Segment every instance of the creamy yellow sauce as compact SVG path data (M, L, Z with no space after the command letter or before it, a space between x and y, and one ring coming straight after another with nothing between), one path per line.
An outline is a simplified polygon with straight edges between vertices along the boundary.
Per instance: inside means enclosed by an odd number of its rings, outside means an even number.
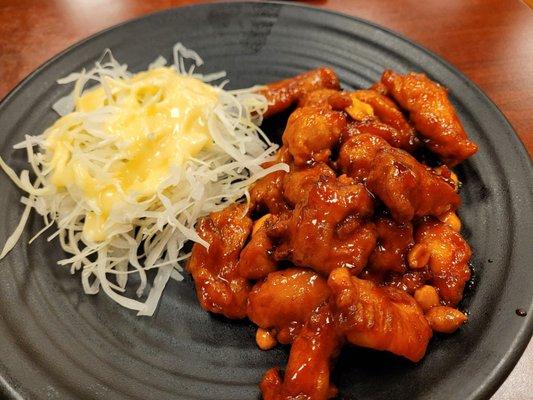
M58 190L67 189L81 193L93 211L87 212L83 234L89 241L101 241L106 239L105 222L114 207L122 207L125 197L134 196L137 200L147 199L153 196L162 182L169 177L171 167L181 165L189 158L195 155L212 141L206 123L218 100L217 92L214 88L195 78L179 74L171 68L163 67L137 74L126 80L107 79L108 92L101 86L88 91L78 98L74 112L59 119L47 133L45 149L50 158L50 165L52 169L51 182ZM81 119L75 113L91 113L107 106L113 106L115 111L106 118L98 132L104 139L110 139L109 157L117 157L111 164L105 179L92 171L79 155L84 152L83 136L88 132L73 128L73 121Z

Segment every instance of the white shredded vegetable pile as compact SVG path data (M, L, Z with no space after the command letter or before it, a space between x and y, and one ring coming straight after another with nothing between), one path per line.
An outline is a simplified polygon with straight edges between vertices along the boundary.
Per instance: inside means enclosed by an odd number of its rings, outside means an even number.
M272 160L277 147L260 130L261 117L267 107L267 100L253 88L240 90L223 90L226 81L216 87L218 101L207 121L212 144L177 168L173 167L152 198L142 200L124 193L126 205L110 214L106 222L106 240L92 243L82 235L86 214L98 212L94 205L74 190L58 188L50 182L53 171L45 146L48 130L38 136L26 136L24 141L16 145L14 149L25 149L30 167L18 175L0 157L0 166L16 185L26 193L20 200L25 206L19 225L8 239L0 255L2 259L19 241L32 208L43 217L45 226L36 236L48 232L48 241L57 238L68 257L57 262L62 266L70 266L71 274L80 271L84 291L88 294L96 294L102 289L112 299L124 307L137 311L139 315L153 315L166 284L171 277L179 281L183 279L181 265L190 255L183 252L184 244L190 240L208 246L195 232L194 227L198 219L207 214L225 207L228 203L248 198L247 187L256 180L275 170L289 170L286 164L277 164L265 169L260 166L263 162ZM125 65L116 61L108 49L100 61L90 70L71 74L57 82L61 84L74 84L73 93L54 104L54 110L63 116L70 113L77 119L82 151L78 156L82 158L90 170L104 175L114 154L108 138L99 131L102 121L113 116L113 107L107 106L88 112L76 112L73 105L89 86L102 85L105 91L109 79L120 82L132 76ZM173 49L174 61L172 67L181 73L209 82L225 77L224 73L201 75L194 70L203 63L199 55L178 43ZM139 283L134 298L124 295L130 274L137 274ZM148 68L156 68L168 64L164 58L160 57ZM151 269L157 270L154 280L150 280L146 272Z

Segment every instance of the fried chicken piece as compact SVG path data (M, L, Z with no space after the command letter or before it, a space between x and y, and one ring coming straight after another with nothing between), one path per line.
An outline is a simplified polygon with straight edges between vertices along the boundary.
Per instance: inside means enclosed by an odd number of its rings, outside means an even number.
M380 81L376 82L368 89L375 91L384 96L389 96L389 92L386 86Z
M409 112L411 120L420 134L424 136L427 147L441 157L449 166L453 166L473 155L478 149L477 145L468 139L467 135L449 98L445 88L430 80L426 75L419 73L409 73L405 75L400 75L390 70L383 72L381 81L399 104Z
M315 162L327 162L331 154L332 149L336 147L343 131L346 127L347 123L345 115L340 112L318 107L302 107L295 110L289 118L282 139L284 144L288 149L294 160L295 166L303 166L312 164Z
M271 223L272 214L268 214L260 218L254 225L251 240L246 245L241 252L238 267L238 272L241 277L251 280L256 280L264 277L277 269L277 264L272 256L273 250L273 244L267 233L269 224Z
M340 86L339 79L333 70L327 67L323 67L308 71L287 79L265 85L267 87L259 92L267 98L269 106L264 116L265 118L283 111L287 109L305 95L318 89L330 89L339 90Z
M350 93L350 95L372 107L373 113L381 123L381 125L374 120L366 121L367 126L363 126L363 129L371 129L374 131L366 130L362 132L377 134L385 139L390 145L409 151L413 150L418 143L414 130L406 119L401 111L392 100L376 91L370 89L368 90L360 90Z
M279 213L288 209L288 207L283 197L282 188L283 179L287 173L284 171L276 171L263 177L253 184L250 189L250 193L251 209L255 211L262 212ZM287 147L283 146L277 151L275 160L263 163L261 167L267 168L279 163L285 163L290 164L291 157Z
M339 157L337 161L337 165L340 171L355 179L359 182L364 182L370 174L375 159L379 150L388 147L388 143L382 137L369 134L358 134L346 140L342 145L339 152Z
M265 163L268 166L272 165L276 163L285 163L289 164L293 161L292 160L290 153L287 147L282 145L279 149L276 154L275 160L271 162Z
M286 175L285 175L283 183L283 194L288 203L294 206L299 203L306 201L309 190L323 177L335 178L336 176L334 171L324 163L319 163L312 167L299 170L293 170Z
M436 173L430 168L418 162L414 157L403 151L389 146L378 150L366 183L369 190L381 200L389 209L394 219L398 222L406 222L415 218L429 215L438 216L457 208L460 202L460 198L455 189L455 185Z
M401 147L400 144L399 134L397 130L391 126L379 121L378 119L373 118L369 118L362 121L352 121L348 123L348 125L341 138L341 142L343 142L349 138L358 135L365 134L369 134L383 138L386 142L394 147ZM412 147L408 147L408 151L412 151Z
M332 359L337 355L340 347L341 341L334 324L334 319L328 304L324 304L315 311L300 334L292 344L288 364L286 368L283 381L277 368L270 369L264 376L260 384L263 400L326 400L336 396L337 390L330 382L330 372Z
M261 328L273 332L279 342L285 344L292 343L310 317L313 311L329 297L330 291L325 279L311 270L298 268L287 268L289 269L269 273L265 280L258 283L254 286L249 296L247 310L248 318Z
M337 111L343 111L353 103L348 93L332 89L319 89L306 94L298 101L298 107L314 107L325 108Z
M369 217L373 211L373 202L372 198L363 185L359 184L344 175L338 178L322 176L319 180L309 191L306 201L299 203L294 210L284 217L280 217L268 234L280 243L274 252L274 256L277 260L288 259L296 265L311 268L325 275L335 268L340 267L347 267L355 274L359 273L366 264L368 258L375 246L376 234L373 224L366 222L365 218Z
M309 107L330 108L331 110L331 105L329 101L330 97L336 96L342 93L337 90L324 88L326 89L318 89L305 94L299 99L298 103L298 107ZM339 109L339 111L345 109L343 107Z
M355 345L380 350L385 350L404 357L414 362L419 361L424 355L429 341L432 335L432 331L420 307L411 296L400 290L390 287L380 287L370 281L360 279L353 276L344 268L333 270L328 280L328 284L332 291L335 304L334 312L341 332L346 336L347 341Z
M234 204L221 211L212 213L207 217L203 218L198 224L196 230L200 237L210 244L208 250L202 244L195 243L192 250L192 254L187 267L194 280L198 299L203 309L207 311L224 315L229 318L244 318L246 314L246 304L250 286L248 282L238 274L238 261L239 255L252 229L252 220L245 215L245 206L241 204Z
M369 268L381 271L391 271L400 273L404 273L407 268L407 255L410 248L413 244L413 228L411 223L407 223L399 224L387 218L381 217L375 223L377 234L377 245L369 259Z
M285 171L275 171L265 176L254 183L250 190L251 209L261 212L267 212L275 214L282 212L289 209L287 204L283 195L283 183L284 179L287 174Z
M377 136L366 134L361 134L350 138L343 143L340 149L337 164L339 170L360 182L366 182L368 189L384 203L390 210L394 219L398 222L407 222L416 217L431 215L439 216L449 211L455 210L459 204L460 200L454 183L419 162L413 157L404 151L392 147L383 139Z
M417 244L426 248L430 252L429 262L429 266L433 274L431 281L433 285L437 290L441 299L446 305L453 306L457 305L461 300L465 284L471 278L471 272L468 263L472 253L468 243L464 240L460 234L444 223L431 219L427 219L417 227L415 235L415 240Z

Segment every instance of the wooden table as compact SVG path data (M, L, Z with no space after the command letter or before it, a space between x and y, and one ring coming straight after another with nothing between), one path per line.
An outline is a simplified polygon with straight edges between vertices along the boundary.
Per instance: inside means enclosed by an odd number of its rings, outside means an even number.
M453 64L481 87L509 119L531 155L533 151L533 12L527 5L516 0L394 0L316 0L305 2L318 7L331 9L367 19L399 32L430 49ZM161 9L199 2L187 0L0 0L0 98L2 98L29 73L45 61L68 46L87 36L117 23ZM533 347L532 343L510 376L493 398L500 400L533 399ZM533 0L526 0L530 5Z

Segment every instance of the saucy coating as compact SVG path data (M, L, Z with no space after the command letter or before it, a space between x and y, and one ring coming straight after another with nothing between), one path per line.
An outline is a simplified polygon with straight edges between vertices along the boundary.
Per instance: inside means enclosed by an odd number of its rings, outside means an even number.
M391 271L400 273L404 273L407 268L407 255L410 248L413 244L413 228L411 223L407 223L399 224L387 218L381 217L375 223L377 234L377 245L369 259L369 268L380 271Z
M389 92L386 86L380 81L374 83L370 88L371 90L375 91L384 96L389 96Z
M282 137L283 143L288 149L294 160L295 166L303 166L312 164L315 162L327 162L332 152L332 149L336 147L343 131L345 130L347 123L345 115L340 112L318 107L302 107L297 109L290 115L284 132Z
M430 168L418 162L414 157L403 151L389 146L379 149L373 162L371 171L367 180L367 188L386 205L397 222L406 222L415 218L429 215L438 216L444 213L457 208L461 200L455 190L455 186L437 174Z
M323 163L318 163L312 167L299 170L293 170L285 175L283 183L283 194L288 203L294 206L299 203L303 202L307 200L307 196L310 190L320 179L335 178L336 174L330 167Z
M383 137L394 147L402 148L407 151L413 150L418 143L414 130L406 119L401 111L392 100L376 91L370 89L368 90L360 90L350 93L350 95L371 106L374 114L381 123L381 130L376 130L376 132L385 132L383 125L387 127L394 128L386 131L388 137ZM367 123L367 125L372 126L371 124ZM375 126L380 126L376 124Z
M250 189L250 201L252 210L262 213L266 212L275 213L281 212L289 208L283 199L282 188L282 184L284 177L287 173L284 171L275 171L265 176L254 183ZM281 146L275 156L275 160L266 162L262 164L262 168L267 168L279 163L290 163L291 159L290 153L285 146Z
M365 218L370 216L373 211L373 199L363 185L356 183L345 175L338 178L322 177L309 191L306 201L299 203L293 212L286 218L280 218L278 225L271 229L270 234L280 243L274 253L274 257L279 260L287 259L299 266L311 268L325 275L335 268L340 267L347 267L355 274L359 273L366 264L368 257L375 246L376 236L373 224L365 222Z
M453 166L466 159L476 153L478 148L476 144L469 140L453 106L448 97L447 90L440 85L430 80L425 74L417 73L410 73L403 75L398 74L390 70L383 72L381 81L399 104L409 112L411 120L420 134L424 136L427 147L442 158L448 165Z
M298 268L287 268L289 269L269 273L265 280L257 283L250 293L247 308L247 313L250 320L263 329L273 331L276 335L279 342L284 344L291 343L297 336L310 317L313 311L329 297L330 291L325 279L311 270Z
M209 249L197 243L194 244L191 257L187 267L194 280L198 299L203 309L207 311L224 315L229 318L244 318L246 314L246 303L250 287L249 283L239 275L238 270L239 255L252 229L252 220L245 215L245 206L241 204L234 204L218 212L213 212L198 223L196 230L200 237L210 244Z
M444 89L420 74L398 75L388 71L370 90L340 93L337 77L329 69L318 69L268 86L263 92L271 102L267 116L298 104L287 124L276 160L263 165L284 162L290 165L290 172L275 172L262 178L250 189L251 215L259 217L253 226L242 205L234 205L197 223L198 234L210 244L209 250L195 244L188 268L194 278L198 297L203 308L233 318L249 317L257 326L256 341L260 349L267 350L279 343L292 344L288 365L283 375L276 367L266 372L260 385L264 400L326 400L335 396L337 391L330 381L330 365L344 343L390 352L416 362L423 357L433 332L452 333L466 321L466 315L453 307L460 301L465 283L470 278L470 249L459 233L461 223L455 211L459 204L457 176L445 165L432 169L407 154L420 144L412 124L419 130L425 144L451 166L467 157L469 143ZM411 121L407 120L397 103L410 113ZM337 160L330 159L338 152Z
M433 275L432 280L432 285L436 288L443 303L447 305L454 306L460 302L466 282L471 278L471 272L468 264L472 253L470 247L460 234L444 223L433 219L427 219L416 228L415 239L416 243L426 248L430 252L429 265Z
M412 295L420 288L426 283L430 281L433 276L432 272L429 267L425 267L420 269L415 270L411 270L403 274L394 273L388 276L384 283L389 286L395 287Z
M416 217L431 215L437 216L456 209L460 201L454 184L421 163L403 150L391 147L385 140L380 137L368 134L362 134L351 137L343 143L340 149L337 164L341 171L361 182L366 181L368 189L382 201L390 210L394 219L399 222L407 222Z
M397 139L400 135L396 129L391 126L381 122L377 119L369 118L359 122L350 122L346 130L343 135L343 138L347 138L362 134L370 134L382 138L390 145L394 147L400 147L400 139Z
M379 136L368 134L359 134L349 138L342 143L339 153L339 157L337 161L337 165L341 172L346 174L359 182L364 182L370 174L377 154L380 149L388 147L386 140Z
M330 372L332 359L337 355L341 342L340 338L334 324L334 319L328 304L324 304L315 311L300 334L293 343L283 381L277 368L270 369L263 377L260 386L264 400L326 400L336 396L337 390L330 382Z
M289 208L284 199L282 186L286 173L285 171L276 171L267 175L260 179L251 187L250 191L251 209L261 212L268 212L274 214L282 212Z
M298 107L303 107L310 106L314 107L327 108L332 110L341 111L353 104L349 94L332 89L319 89L308 93L301 97L298 103Z
M277 262L272 258L273 248L273 244L267 233L269 221L271 215L267 214L255 224L261 223L261 226L257 227L254 224L254 231L250 240L246 245L241 252L238 267L238 274L242 277L249 280L256 280L264 277L277 269Z
M298 101L302 97L306 94L319 89L332 89L339 90L340 86L339 79L333 70L327 67L323 67L308 71L290 78L273 83L267 84L265 89L259 91L266 97L269 103L269 106L263 117L268 117L283 111L287 109Z
M350 275L346 269L340 268L332 271L328 280L328 284L332 290L335 303L335 313L339 328L346 336L347 341L355 345L380 350L385 350L404 357L414 362L419 361L424 355L429 341L432 336L432 331L420 307L412 297L404 292L392 287L380 287L370 281L360 279Z

